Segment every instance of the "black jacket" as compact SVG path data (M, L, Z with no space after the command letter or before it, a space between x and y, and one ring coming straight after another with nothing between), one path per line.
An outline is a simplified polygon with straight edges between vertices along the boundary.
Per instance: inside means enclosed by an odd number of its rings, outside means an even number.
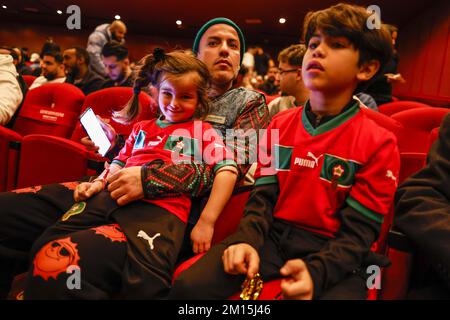
M399 188L396 195L396 208L394 226L408 237L421 253L426 254L433 271L440 280L441 285L447 285L447 291L450 287L450 114L446 116L441 126L438 140L432 147L429 153L427 166L404 182Z
M72 77L68 76L65 81L72 84L76 86L83 91L84 94L87 95L95 91L102 89L104 84L105 80L102 76L93 71L94 70L89 69L89 70L86 74L81 81L76 81Z

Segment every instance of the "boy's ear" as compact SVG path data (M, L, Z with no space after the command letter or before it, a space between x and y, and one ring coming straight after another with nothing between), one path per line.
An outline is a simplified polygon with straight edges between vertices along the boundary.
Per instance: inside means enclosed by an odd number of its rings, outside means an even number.
M378 71L380 67L380 62L377 60L371 60L368 62L366 62L359 67L359 71L357 75L357 79L361 82L367 81L371 79Z
M296 79L298 80L302 80L302 69L303 68L299 67L296 72Z

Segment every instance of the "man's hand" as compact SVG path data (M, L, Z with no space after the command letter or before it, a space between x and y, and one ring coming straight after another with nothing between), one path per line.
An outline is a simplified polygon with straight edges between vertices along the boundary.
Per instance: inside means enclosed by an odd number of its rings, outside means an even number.
M117 201L117 204L121 206L133 201L145 198L141 179L141 166L137 166L133 167L124 168L118 171L118 172L107 177L108 189L112 198Z
M280 286L283 294L283 299L308 300L312 300L313 296L313 292L314 286L313 281L304 261L300 259L288 260L285 265L279 270L282 276L288 277L287 279L283 279Z
M259 271L259 266L260 260L259 256L257 252L253 247L249 245L244 243L239 243L241 244L232 245L227 248L224 252L222 258L225 272L232 274L246 274L248 278L253 278L255 274Z

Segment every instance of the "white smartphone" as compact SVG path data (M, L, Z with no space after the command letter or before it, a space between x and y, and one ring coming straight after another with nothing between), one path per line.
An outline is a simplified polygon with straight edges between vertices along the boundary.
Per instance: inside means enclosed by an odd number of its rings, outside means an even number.
M83 113L80 117L80 121L83 127L86 131L89 137L95 144L95 145L99 147L98 153L103 156L107 153L111 146L111 143L108 138L106 134L102 128L98 118L96 116L91 108L89 106Z

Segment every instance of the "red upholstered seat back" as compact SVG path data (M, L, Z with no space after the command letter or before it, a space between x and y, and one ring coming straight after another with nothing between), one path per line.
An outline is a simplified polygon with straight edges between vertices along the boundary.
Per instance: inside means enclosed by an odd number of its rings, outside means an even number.
M419 108L423 108L432 107L426 104L413 101L394 101L396 102L392 102L381 105L378 108L380 113L381 113L388 116L394 115L393 114L407 110Z
M15 143L19 143L22 139L22 136L11 130L4 127L0 126L0 192L12 189L15 185L17 170L19 152L18 148L15 148Z
M33 83L36 78L35 76L29 75L22 75L22 77L27 85L27 87L30 87L32 83Z
M430 134L433 129L440 126L443 118L446 114L450 112L450 109L432 107L434 108L419 108L400 112L393 115L391 117L402 124L404 128L398 141L400 152L410 152L427 153L428 150Z
M32 90L28 91L26 97L13 128L17 132L23 136L30 134L45 134L70 138L78 118L85 97L82 91L71 84L63 83L61 84L47 84Z
M86 98L83 106L82 111L89 107L93 108L94 113L102 118L110 120L109 124L115 129L118 134L128 136L130 133L134 124L140 121L152 119L156 116L158 108L156 103L150 96L143 92L140 93L139 98L141 109L139 116L129 125L125 125L117 122L112 119L113 111L119 111L126 105L133 95L133 89L128 87L115 87L101 90L89 94ZM86 134L79 122L78 122L70 139L79 142Z

